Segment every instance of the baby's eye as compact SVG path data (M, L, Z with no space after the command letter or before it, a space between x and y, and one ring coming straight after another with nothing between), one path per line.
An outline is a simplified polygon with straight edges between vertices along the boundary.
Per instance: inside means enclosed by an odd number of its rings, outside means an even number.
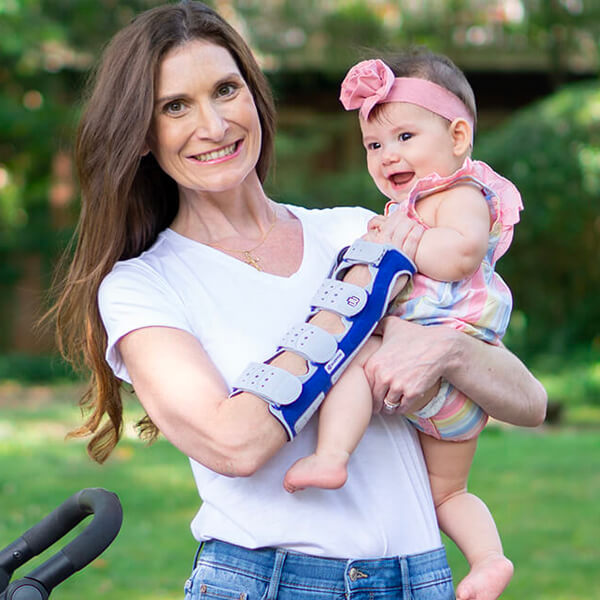
M403 141L407 141L413 137L413 134L407 132L403 132L398 136L399 140Z
M367 151L368 150L376 150L380 148L381 146L382 145L378 142L373 142L366 144Z

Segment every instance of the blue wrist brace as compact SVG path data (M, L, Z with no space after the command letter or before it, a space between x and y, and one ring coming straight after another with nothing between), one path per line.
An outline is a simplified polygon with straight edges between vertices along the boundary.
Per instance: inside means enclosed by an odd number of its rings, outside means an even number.
M309 319L320 310L332 311L340 316L345 329L341 334L331 334L307 322L292 328L283 338L276 354L265 363L251 363L236 381L231 396L246 391L256 395L268 403L270 412L282 424L290 440L294 438L318 408L329 390L373 332L379 321L385 314L395 282L402 275L412 276L416 270L414 263L393 246L357 240L346 251L341 253L332 275L324 281L313 299ZM305 374L299 376L267 363L286 349L306 358L308 370ZM344 274L351 267L359 264L368 265L372 281L364 288L341 281Z

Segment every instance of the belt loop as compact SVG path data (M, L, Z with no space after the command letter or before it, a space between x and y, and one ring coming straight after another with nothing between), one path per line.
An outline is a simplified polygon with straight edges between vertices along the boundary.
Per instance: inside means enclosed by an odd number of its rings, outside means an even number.
M401 575L402 593L402 600L411 600L412 596L411 592L410 575L408 561L406 556L399 556L398 558Z
M281 576L284 562L287 555L287 551L280 549L276 550L274 565L265 600L276 600L278 594Z
M202 541L199 545L194 556L192 570L193 570L197 567L198 561L198 560L203 549L204 549L205 541Z

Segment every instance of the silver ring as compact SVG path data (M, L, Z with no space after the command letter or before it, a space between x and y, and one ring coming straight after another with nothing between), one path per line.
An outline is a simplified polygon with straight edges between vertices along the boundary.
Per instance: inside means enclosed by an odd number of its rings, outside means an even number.
M385 413L389 414L393 414L400 404L400 402L394 404L387 402L389 401L384 400L383 405L384 403L383 409Z

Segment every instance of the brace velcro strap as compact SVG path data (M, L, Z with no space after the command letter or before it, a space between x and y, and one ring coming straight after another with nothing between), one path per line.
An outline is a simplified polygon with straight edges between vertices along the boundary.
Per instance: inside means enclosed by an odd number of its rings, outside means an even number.
M389 246L378 243L371 242L361 239L357 239L346 251L343 256L344 261L351 264L371 264L378 265Z
M321 286L311 301L313 307L319 308L331 311L343 316L350 317L360 313L367 303L367 293L364 288L356 285L333 279L326 279Z
M306 359L318 363L326 363L335 355L338 346L337 341L333 335L322 329L309 323L301 323L303 324L293 326L284 336L280 342L279 348L292 351Z
M299 397L302 392L302 384L298 378L287 371L278 367L262 363L251 362L234 383L234 393L240 391L246 391L252 393L271 404L287 405L292 403Z

